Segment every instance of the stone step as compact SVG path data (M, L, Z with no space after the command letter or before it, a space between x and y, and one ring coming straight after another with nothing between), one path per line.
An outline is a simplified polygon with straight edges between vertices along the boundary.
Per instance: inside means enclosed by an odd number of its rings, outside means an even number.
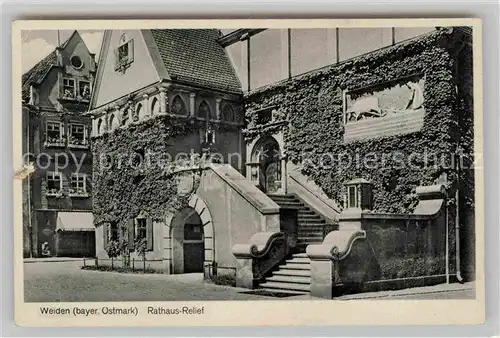
M301 264L287 263L283 265L280 265L278 269L281 270L305 270L310 271L310 264Z
M309 222L301 222L299 225L299 229L302 228L314 227L318 227L320 224L324 224L322 223L317 223L311 222L307 221Z
M274 201L280 206L290 206L305 207L304 204L298 201Z
M280 282L298 284L305 284L309 285L311 283L311 279L310 277L302 276L288 276L278 275L274 275L266 279L266 282Z
M272 199L297 199L294 195L278 194L268 194L268 196Z
M316 218L307 218L299 217L297 221L298 221L299 224L323 224L327 222L318 216L314 217Z
M319 238L323 239L323 231L321 230L317 230L319 231L299 231L298 236L298 238Z
M302 231L324 231L322 230L326 227L325 226L324 224L320 224L301 226L300 223L297 231L299 232Z
M271 199L277 203L286 202L292 202L303 203L298 200L299 199L294 198L282 197L271 197Z
M297 258L306 258L308 257L306 253L295 253L297 254L293 254L292 257Z
M298 217L301 217L305 215L312 215L317 216L317 215L314 211L307 209L303 208L298 211Z
M311 276L311 272L310 269L304 270L283 269L282 269L280 269L274 272L273 273L273 277L274 275L285 276L298 276L309 277Z
M323 240L323 230L321 229L317 230L303 230L298 232L297 234L297 238L304 238L302 239L311 238L321 237Z
M301 291L310 292L310 285L304 284L300 284L281 282L266 282L260 285L260 286L267 289L288 290Z
M259 290L261 290L265 291L269 293L282 293L287 294L300 296L298 295L304 295L308 293L308 292L303 291L289 290L270 289L264 288L259 288Z
M311 262L309 258L307 257L293 257L292 259L286 260L286 263L297 264L310 264Z
M300 213L299 211L298 219L323 219L320 216L315 213L314 214L306 213Z
M297 245L299 248L302 247L315 244L320 244L323 242L323 238L322 237L318 237L316 238L298 239Z
M322 242L323 238L322 236L298 236L297 238L299 242Z

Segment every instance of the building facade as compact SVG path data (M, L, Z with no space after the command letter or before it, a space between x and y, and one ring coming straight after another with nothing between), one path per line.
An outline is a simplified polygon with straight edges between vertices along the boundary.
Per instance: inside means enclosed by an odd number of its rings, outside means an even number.
M127 246L132 252L132 258L140 258L139 250L135 248L142 243L145 248L145 255L153 267L164 267L165 233L165 214L167 205L172 202L173 186L160 162L166 165L179 159L189 159L195 155L209 152L220 155L219 162L230 163L235 168L242 168L243 164L238 155L244 153L244 145L241 131L244 120L241 104L241 92L239 82L223 48L217 42L218 34L216 30L114 30L105 32L94 94L90 112L93 117L94 154L96 161L94 167L94 211L98 233L96 238L97 256L103 258L109 257L114 245ZM186 245L198 254L204 255L200 218L190 212L186 212L189 226L178 234L186 237ZM110 169L103 164L102 158L110 154ZM195 269L188 264L180 271L189 271ZM201 271L202 261L198 261L194 267Z
M241 286L286 290L290 292L317 292L330 295L318 280L333 273L339 286L360 275L363 286L379 280L416 279L432 276L435 282L452 275L459 280L474 277L473 170L465 164L455 165L460 153L472 154L472 44L470 30L465 27L443 28L387 28L189 30L112 31L105 34L94 96L92 100L94 155L121 154L121 161L114 157L94 163L94 211L96 219L98 257L110 256L111 243L128 244L127 253L138 249L130 244L144 238L147 263L170 274L202 270L207 278L228 277ZM143 159L192 153L168 172L161 166L115 168L131 155Z
M30 257L53 256L94 256L95 250L94 228L92 218L92 154L90 150L91 119L83 114L88 110L96 68L96 62L76 30L67 40L23 75L22 82L23 114L23 131L26 139L23 145L24 160L33 164L35 170L24 182L24 256Z

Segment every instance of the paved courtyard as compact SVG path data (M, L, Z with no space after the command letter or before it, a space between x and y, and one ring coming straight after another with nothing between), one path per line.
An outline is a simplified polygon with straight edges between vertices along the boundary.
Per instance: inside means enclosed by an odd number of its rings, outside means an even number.
M156 274L137 274L81 270L83 260L74 260L66 261L55 260L28 262L24 263L24 272L25 302L71 302L94 301L176 301L199 300L275 300L278 298L245 293L249 290L212 284L203 281L201 274L168 275ZM474 298L474 288L472 284L468 285L453 284L448 286L444 285L431 287L343 296L339 299L374 299L383 297L387 299L437 299ZM297 299L301 300L312 299L308 296L295 296L282 298L288 300Z

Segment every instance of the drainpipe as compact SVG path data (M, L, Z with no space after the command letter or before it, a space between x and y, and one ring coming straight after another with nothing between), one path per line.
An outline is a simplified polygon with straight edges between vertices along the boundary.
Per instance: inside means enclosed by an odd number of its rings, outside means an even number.
M463 277L461 276L460 248L460 230L459 207L459 184L458 179L459 181L460 167L458 160L456 164L457 181L457 185L455 195L456 206L455 225L455 239L456 255L455 253L456 259L456 276L459 283L464 283ZM461 159L459 155L460 153L460 149L457 145L457 160Z
M449 222L448 201L448 193L447 193L445 201L445 223L446 221L445 230L445 260L445 266L446 284L450 283L449 262Z

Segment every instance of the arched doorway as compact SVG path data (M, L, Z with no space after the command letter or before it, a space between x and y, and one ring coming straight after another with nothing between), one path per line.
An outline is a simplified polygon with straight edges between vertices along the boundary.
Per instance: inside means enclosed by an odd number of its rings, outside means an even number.
M252 164L251 173L252 177L252 181L258 183L258 187L265 193L276 193L282 190L282 161L280 147L276 139L270 136L263 136L255 145L253 149L251 158Z
M204 243L205 239L203 222L196 210L193 208L189 207L179 211L172 220L170 231L172 254L172 273L176 274L183 273L203 272L205 257L205 250Z

